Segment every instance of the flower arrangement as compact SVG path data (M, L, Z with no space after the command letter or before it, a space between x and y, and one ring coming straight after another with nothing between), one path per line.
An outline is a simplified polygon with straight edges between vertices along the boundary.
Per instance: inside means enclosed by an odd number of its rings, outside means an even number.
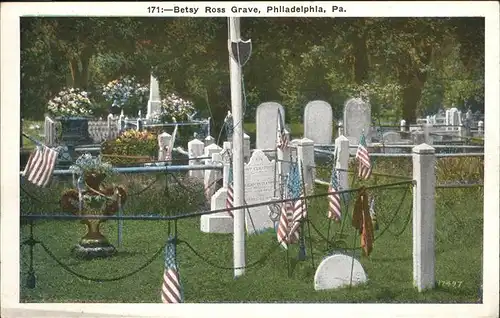
M192 102L184 100L174 94L169 94L166 98L161 100L161 111L152 113L152 118L157 121L167 122L178 121L178 122L187 121L192 117L195 112L194 106Z
M130 164L144 162L149 162L154 160L158 153L158 146L157 135L149 131L126 130L117 139L105 141L102 145L101 153L111 162L116 166L126 164Z
M94 108L92 103L89 98L89 93L85 91L81 90L77 88L71 88L69 89L64 89L48 102L48 109L51 114L55 116L68 117L81 117L90 116L93 114Z
M137 113L137 111L146 106L149 93L149 87L141 84L136 81L135 77L131 76L125 76L110 82L101 88L101 93L106 101L111 103L111 107L117 107L122 109L128 113Z
M71 165L69 169L73 172L77 174L88 174L105 175L109 175L114 172L110 163L102 161L101 156L94 157L90 154L86 153L77 158L74 165Z
M116 140L116 142L120 143L124 143L135 140L140 141L148 141L152 140L156 141L156 136L150 132L148 131L143 131L131 130L133 129L123 132Z

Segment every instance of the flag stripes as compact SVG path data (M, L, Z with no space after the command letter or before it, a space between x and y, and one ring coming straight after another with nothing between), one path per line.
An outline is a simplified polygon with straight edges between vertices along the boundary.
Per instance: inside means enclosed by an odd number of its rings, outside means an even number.
M362 133L355 157L359 161L358 176L363 179L367 180L370 176L372 171L371 159L367 148L365 137Z
M337 177L338 171L333 167L331 182L328 189L329 194L327 198L328 200L328 218L336 221L340 221L341 217L341 199L340 194L335 192L339 191L338 176Z
M165 269L163 278L162 293L161 297L163 303L181 303L182 301L180 290L181 289L179 279L179 275L177 271L173 269Z
M161 296L162 302L168 304L179 303L183 303L182 288L180 281L180 277L176 263L176 243L175 239L171 235L165 248L165 265L163 277L163 282L161 288Z
M40 187L45 187L49 182L56 164L58 153L57 151L44 145L41 145L36 147L35 151L31 153L25 168L22 175L27 178L28 181Z
M290 202L284 202L283 204L282 202L280 217L277 231L277 235L278 241L281 245L282 247L287 248L288 238L289 226L291 221L290 219L291 215L293 212L293 208Z
M234 217L232 210L231 210L234 206L234 198L233 181L232 168L230 168L229 173L228 179L228 184L226 202L226 206L228 214L232 217Z

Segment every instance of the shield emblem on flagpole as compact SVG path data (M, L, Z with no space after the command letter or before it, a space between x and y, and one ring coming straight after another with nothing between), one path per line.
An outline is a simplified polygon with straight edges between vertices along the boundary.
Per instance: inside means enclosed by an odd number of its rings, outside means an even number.
M241 66L245 65L246 63L249 59L251 55L252 50L252 46L251 39L250 39L246 41L240 40L236 42L229 41L229 52L232 59L237 62Z

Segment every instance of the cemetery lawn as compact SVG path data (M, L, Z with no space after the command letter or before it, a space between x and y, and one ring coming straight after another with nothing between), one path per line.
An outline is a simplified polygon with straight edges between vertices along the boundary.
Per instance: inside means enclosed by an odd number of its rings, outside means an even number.
M42 121L38 121L24 120L23 122L23 126L22 128L23 132L29 135L38 140L43 141L42 137L40 136L44 134L44 122ZM35 147L34 143L32 141L27 138L23 136L23 148L27 149L31 149Z
M402 200L403 205L388 230L375 241L373 253L367 258L362 256L361 261L370 280L365 285L331 291L315 292L313 285L315 270L312 266L310 244L312 242L315 268L327 254L325 242L311 229L312 240L306 242L307 261L297 262L297 246L292 246L288 254L291 261L292 275L288 277L285 259L288 253L277 247L274 231L247 237L247 264L253 263L274 247L274 252L261 264L247 269L245 275L235 280L232 270L214 268L199 258L184 244L178 245L178 260L186 303L220 302L227 303L249 302L264 303L274 302L377 303L474 303L478 301L478 291L482 280L483 190L459 189L439 189L437 195L436 218L436 278L438 285L435 290L419 293L412 287L412 232L411 221L405 226L411 204L411 191L403 199L403 190L377 190L377 212L380 228L375 235L380 235ZM76 277L64 270L38 245L34 248L34 267L36 275L36 288L28 289L24 284L29 262L29 247L21 246L20 275L20 302L88 302L159 303L164 265L163 252L148 266L134 275L115 282L93 282ZM81 261L70 256L70 250L84 233L84 226L76 221L42 221L35 224L35 238L44 243L59 260L78 273L95 278L110 278L127 274L146 263L165 242L167 235L167 223L159 221L124 221L124 242L117 255L108 259ZM178 221L179 239L186 241L212 265L232 267L232 235L200 233L200 221L198 217ZM324 197L308 203L310 220L324 236L327 232L326 201ZM109 221L101 226L104 234L116 245L117 221ZM344 230L348 247L359 246L359 236L355 237L352 227L347 223ZM137 214L155 211L154 201L147 194L142 207ZM21 228L21 239L27 238L29 228L25 224ZM333 224L331 233L339 231L340 225ZM318 191L327 191L319 187Z

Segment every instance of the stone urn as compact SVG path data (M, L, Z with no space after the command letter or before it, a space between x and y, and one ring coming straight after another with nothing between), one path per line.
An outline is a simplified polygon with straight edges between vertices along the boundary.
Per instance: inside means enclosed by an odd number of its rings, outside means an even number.
M77 189L71 189L67 190L62 194L61 205L64 212L70 212L76 215L102 215L111 216L118 212L119 204L124 205L128 196L123 186L108 186L102 185L107 175L100 173L84 173L84 187L82 193L82 199L80 203L79 193ZM100 231L100 224L106 221L102 219L84 219L79 222L87 226L87 232L73 249L73 253L76 257L88 259L113 256L116 252L116 249Z
M92 139L90 137L88 129L89 123L89 118L85 117L55 117L61 124L61 142L68 145L77 145L81 144L92 143Z

